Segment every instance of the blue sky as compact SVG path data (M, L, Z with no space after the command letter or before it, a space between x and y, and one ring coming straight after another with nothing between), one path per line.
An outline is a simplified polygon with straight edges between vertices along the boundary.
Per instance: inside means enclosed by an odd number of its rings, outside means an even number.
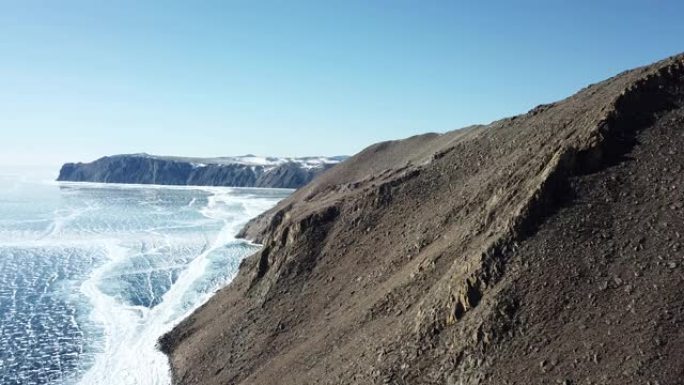
M106 154L138 152L193 156L236 155L250 153L269 155L322 155L353 154L371 143L431 131L441 132L521 113L536 105L562 98L581 88L626 69L661 59L684 50L684 2L679 0L607 1L497 1L477 2L441 1L167 1L0 1L0 164L57 164L67 161L90 160Z

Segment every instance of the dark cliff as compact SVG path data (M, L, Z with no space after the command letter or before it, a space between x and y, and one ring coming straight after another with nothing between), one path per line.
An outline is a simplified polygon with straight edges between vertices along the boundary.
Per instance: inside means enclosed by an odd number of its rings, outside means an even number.
M242 235L263 243L262 250L244 261L235 280L159 341L161 348L169 355L176 384L680 384L684 375L684 167L684 55L646 66L587 87L566 100L540 106L520 116L441 135L431 134L373 145L302 188L248 225Z
M265 158L271 162L253 163L243 161L256 157L217 158L213 159L165 157L142 154L129 154L104 157L89 163L67 163L62 166L58 180L65 181L146 184L215 186L287 188L298 188L308 183L317 175L337 164L346 157L320 158L299 158L287 159Z

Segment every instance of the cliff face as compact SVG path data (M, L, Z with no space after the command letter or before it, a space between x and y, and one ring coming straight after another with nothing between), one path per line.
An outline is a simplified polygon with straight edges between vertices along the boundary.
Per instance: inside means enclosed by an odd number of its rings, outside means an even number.
M163 157L144 154L106 156L90 163L67 163L62 166L58 179L60 181L149 184L182 185L286 188L298 188L308 183L316 176L343 160L346 157L320 158L293 158L291 159L246 157L206 159L196 158Z
M169 356L177 384L665 384L679 384L684 373L684 296L684 255L684 54L647 67L635 69L586 88L568 99L535 108L525 115L441 135L431 134L373 145L312 182L251 223L241 234L264 244L262 250L244 261L235 280L159 342Z

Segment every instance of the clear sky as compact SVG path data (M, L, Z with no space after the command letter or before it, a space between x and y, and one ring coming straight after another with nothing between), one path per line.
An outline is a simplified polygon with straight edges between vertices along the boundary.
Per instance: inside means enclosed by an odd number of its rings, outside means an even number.
M298 156L352 154L371 143L431 131L441 132L521 113L536 105L565 97L578 89L629 68L661 59L684 50L684 0L520 1L334 0L302 1L62 1L0 0L0 164L58 164L66 161L91 160L105 154L143 152L168 155L205 156L253 154Z

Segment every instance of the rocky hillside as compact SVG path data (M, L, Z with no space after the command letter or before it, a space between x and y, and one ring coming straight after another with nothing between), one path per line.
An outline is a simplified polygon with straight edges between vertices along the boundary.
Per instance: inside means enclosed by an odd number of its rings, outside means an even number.
M242 235L265 244L261 251L245 260L236 279L160 341L161 348L169 354L176 384L680 384L684 375L684 67L684 54L593 84L565 100L537 107L523 115L440 135L432 134L373 145L315 180L248 225Z
M60 181L148 184L214 186L285 188L298 188L308 183L317 175L330 168L346 158L342 157L264 158L250 155L238 157L212 158L190 158L157 156L145 154L128 154L104 157L89 163L67 163L62 166L58 179Z

